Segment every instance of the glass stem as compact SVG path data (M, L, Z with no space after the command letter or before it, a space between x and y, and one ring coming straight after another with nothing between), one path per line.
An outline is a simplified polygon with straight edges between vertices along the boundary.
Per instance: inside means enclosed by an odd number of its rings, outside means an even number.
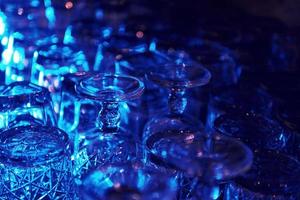
M168 101L169 111L170 113L175 115L179 115L183 113L186 107L187 103L186 93L186 89L184 88L178 88L174 87L176 88L171 88L170 93L169 91L169 96Z
M119 130L120 120L119 103L117 102L104 102L100 105L102 106L100 111L99 112L97 120L99 129L104 133L114 133L118 131Z

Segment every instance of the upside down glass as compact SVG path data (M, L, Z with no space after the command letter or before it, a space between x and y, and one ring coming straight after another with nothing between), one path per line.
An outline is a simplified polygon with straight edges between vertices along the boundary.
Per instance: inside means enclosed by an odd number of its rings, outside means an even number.
M190 196L197 199L217 199L220 194L219 184L235 177L243 173L248 170L252 163L252 152L248 147L236 140L213 134L206 135L190 128L190 127L179 126L175 129L162 127L155 130L152 133L145 141L146 148L149 149L150 153L158 159L182 173L183 173L183 177L193 177L197 183L193 187Z
M82 199L87 200L96 200L100 199L113 200L134 199L141 200L172 200L176 197L177 185L175 180L166 174L161 173L156 171L152 169L148 169L133 163L119 163L117 164L110 164L100 167L93 171L92 171L84 178L80 187L81 189Z
M73 73L83 71L88 71L89 67L87 62L85 56L81 50L79 50L74 46L61 43L51 43L40 46L34 54L33 60L33 64L31 72L31 82L41 86L46 87L50 91L51 95L54 105L54 109L57 114L59 111L59 107L61 99L61 93L62 81L65 75L69 73Z
M122 127L122 119L121 121L122 114L121 103L133 100L140 97L144 89L143 83L136 78L128 76L115 74L95 74L97 75L87 76L76 83L75 89L79 103L88 101L96 105L97 112L93 118L95 121L88 120L91 127L82 133L76 133L82 140L82 144L76 144L78 152L75 152L75 161L78 161L78 168L82 168L85 163L93 163L94 167L109 161L110 157L118 150L118 146L128 144L128 149L129 147L135 139L135 135ZM135 154L135 148L131 149Z
M72 167L69 152L68 139L67 134L56 128L47 126L20 126L2 132L0 136L0 166L1 170L0 185L0 196L4 199L29 199L33 200L60 199L66 199L70 200L74 199L74 184L71 172Z
M214 124L215 129L219 131L221 134L238 139L250 146L253 150L262 149L284 150L287 146L287 144L292 136L290 132L279 124L278 122L267 117L258 114L252 113L243 113L241 114L233 112L233 113L224 114L217 118Z
M33 84L28 82L16 82L6 86L2 86L2 89L0 91L0 113L1 118L0 123L0 129L6 129L18 126L31 125L35 124L55 126L57 122L54 112L50 95L48 91L44 88Z
M169 90L168 103L168 107L169 111L165 112L166 114L157 115L150 119L145 126L144 131L144 137L148 137L161 123L167 126L171 125L176 121L176 123L188 124L190 126L194 126L199 128L199 129L203 128L202 124L200 119L195 119L185 113L185 110L189 99L186 93L187 89L195 87L199 87L205 85L210 81L211 75L209 71L205 68L194 64L191 65L183 63L178 64L174 63L161 66L156 69L154 69L147 74L147 76L150 80L159 85L168 89Z

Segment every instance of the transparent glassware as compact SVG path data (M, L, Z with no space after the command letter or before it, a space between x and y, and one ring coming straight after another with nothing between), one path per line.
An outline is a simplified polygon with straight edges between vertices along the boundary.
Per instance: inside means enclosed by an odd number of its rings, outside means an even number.
M164 200L170 200L175 199L176 195L177 187L176 181L171 177L166 174L142 167L137 164L123 163L117 163L119 164L114 164L102 166L91 172L83 179L80 189L82 195L81 198L87 200L106 199L110 200L133 199L153 200L157 199Z
M58 121L58 127L68 133L72 141L76 132L83 133L91 129L95 126L95 122L97 118L97 114L101 107L96 103L89 100L85 100L78 98L78 94L75 90L75 85L82 79L93 75L89 72L77 72L75 73L65 75L62 81L62 93L60 109Z
M98 19L97 17L86 17L73 20L66 30L65 41L66 43L70 43L76 45L78 45L80 49L82 49L86 56L89 64L90 69L97 71L100 67L99 68L101 58L101 54L99 54L101 44L104 39L108 37L112 34L112 28L105 23L102 18Z
M283 127L276 121L258 114L252 113L241 113L243 114L235 113L229 113L222 115L216 119L214 128L222 134L227 136L236 138L242 141L248 145L254 150L259 149L263 149L284 150L286 147L288 142L291 137L291 133Z
M68 139L67 134L56 128L47 126L35 126L24 126L12 128L1 133L0 138L0 160L1 164L0 191L1 198L6 199L30 199L34 200L41 199L74 199L74 184L71 172L71 161L69 158Z
M78 162L77 168L82 168L82 169L99 166L108 161L114 154L118 152L119 146L130 152L127 154L133 153L131 154L139 153L139 149L135 149L136 136L128 130L123 128L121 118L123 115L122 102L127 102L138 98L142 95L144 88L143 83L136 78L124 75L112 74L98 74L85 77L75 84L75 90L80 103L83 102L84 106L86 105L86 101L92 102L99 107L94 106L98 113L88 119L92 125L90 129L86 130L82 133L77 132L77 136L82 140L76 141L74 157L75 161ZM79 176L82 174L79 170ZM95 119L95 121L91 121L91 119ZM85 167L87 163L89 166Z
M48 91L44 88L33 84L28 82L16 82L6 86L2 86L0 93L0 105L1 119L0 126L2 130L18 126L33 125L44 125L55 126L57 122L54 112L50 95Z
M88 143L85 144L85 138L90 138L85 133L95 129L98 114L101 109L100 103L87 99L80 98L75 90L75 85L79 83L80 80L91 76L92 74L88 72L79 72L77 73L65 75L63 82L61 107L59 115L58 126L67 132L75 148L74 155L74 159L79 163L82 161L86 161L89 153L92 158L98 156L99 163L108 158L110 160L127 160L135 157L134 150L135 152L136 147L135 143L130 142L126 142L126 146L124 146L124 138L113 137L107 136L108 137L103 136L101 141L88 139ZM127 103L120 103L121 120L120 125L124 131L125 130L133 135L136 133L133 130L128 128L130 123L127 118L129 114L132 115L132 110L127 108ZM97 162L93 163L87 163L82 166L78 165L77 171L85 171L82 167L88 169L92 166L97 164ZM83 155L76 156L76 155L82 146L88 146L87 151L82 151ZM117 152L116 155L104 152L104 150L110 148L114 149L111 151ZM101 160L97 153L102 153ZM109 145L110 143L115 143L115 145Z
M75 87L75 89L81 98L100 102L102 107L100 111L96 122L98 130L103 133L115 133L119 131L120 126L120 117L119 102L129 101L138 98L142 95L144 89L144 85L141 81L136 78L130 76L114 74L97 74L90 77L87 77L81 80Z
M34 54L33 61L33 65L31 71L31 82L36 84L47 88L51 94L54 105L54 109L57 114L59 111L59 107L61 99L61 93L62 81L65 75L69 73L74 73L82 71L88 71L89 67L83 52L74 46L61 43L53 43L49 44L46 44L39 47Z
M8 0L4 2L0 2L0 4L2 7L4 14L5 12L8 18L8 22L12 30L16 30L21 29L27 27L35 27L46 28L51 25L51 16L48 8L48 13L45 12L47 12L47 8L43 0L32 1L12 0Z
M169 92L168 97L168 111L157 115L150 119L145 126L144 131L144 137L147 137L157 125L164 121L164 124L168 125L172 125L176 121L176 123L188 124L191 126L195 126L199 128L203 128L201 121L199 119L195 119L185 113L185 109L188 103L189 98L187 95L187 90L191 88L198 87L205 85L210 81L211 75L209 71L205 68L201 66L193 64L189 64L181 63L177 64L175 63L161 66L155 69L147 74L148 79L161 86L167 88Z
M38 47L38 46L43 44L48 43L52 40L55 40L56 38L53 32L46 30L48 29L32 28L27 27L16 31L9 36L7 47L4 51L3 56L3 65L5 68L5 84L7 84L18 81L30 81L30 76L31 70L33 63L32 63L34 52Z
M99 58L98 63L99 61L98 69L94 69L95 71L99 71L103 73L108 73L106 72L115 73L122 73L119 65L118 64L118 60L122 59L123 56L128 55L146 52L149 48L149 45L147 41L142 37L137 36L129 33L120 33L118 34L113 34L108 38L101 43L98 48L98 53Z
M214 120L221 115L229 113L245 114L246 113L255 113L263 115L271 118L275 100L267 91L260 87L250 87L244 84L240 84L235 87L228 87L216 89L211 91L209 99L208 106L207 122L208 126L213 127Z
M220 191L219 184L227 181L237 176L242 174L249 169L252 163L252 152L248 147L236 140L214 134L206 135L190 128L179 125L180 129L164 128L162 126L153 131L151 135L145 140L146 147L155 158L166 164L166 166L173 167L185 177L191 177L195 179L188 196L198 199L217 199L220 195Z
M243 175L225 187L224 196L224 200L235 199L240 200L244 199L259 200L287 200L285 199L294 200L299 199L300 195L299 190L300 163L295 159L291 157L284 154L279 153L275 151L257 151L254 155L254 160L252 168L247 172Z
M123 55L116 61L115 65L117 66L121 73L139 78L145 85L145 90L141 98L139 101L131 102L128 105L131 111L128 119L134 122L129 124L129 128L134 130L137 134L142 135L143 130L145 123L149 120L150 116L152 116L159 111L163 110L167 102L167 97L163 98L165 91L164 89L150 81L146 78L146 74L153 69L165 64L171 62L171 60L168 56L163 53L150 51L145 52ZM135 123L135 127L131 125Z
M64 30L57 28L54 31L55 21L55 13L50 1L44 1L40 0L32 1L9 0L2 4L3 9L7 16L7 21L10 28L9 44L8 45L3 56L5 61L6 84L17 81L30 81L30 72L32 65L32 61L33 53L40 44L54 40L54 34L58 37L63 37Z
M190 56L194 60L206 68L210 71L212 75L211 86L215 88L234 85L239 81L242 70L241 66L236 61L236 57L234 53L228 48L224 46L217 42L192 37L187 39L183 39L183 38L177 35L172 36L172 33L166 33L163 37L158 39L155 44L156 45L155 49L158 51L186 51Z

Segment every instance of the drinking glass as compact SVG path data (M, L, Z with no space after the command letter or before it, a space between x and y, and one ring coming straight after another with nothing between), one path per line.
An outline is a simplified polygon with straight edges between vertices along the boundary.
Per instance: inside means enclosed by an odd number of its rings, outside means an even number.
M198 127L199 129L202 128L201 121L193 118L189 116L184 113L189 99L186 93L187 90L194 87L199 87L207 84L211 78L211 74L207 69L203 67L198 65L181 63L179 64L173 63L175 64L169 64L158 67L149 72L147 76L150 80L161 86L166 88L169 90L168 101L168 107L169 111L165 112L167 114L158 115L154 117L145 125L144 132L144 137L151 133L153 128L155 130L157 126L160 126L160 124L172 125L176 120L176 123L187 124Z
M121 123L122 102L126 102L140 97L144 89L143 83L136 78L124 75L112 74L94 74L96 75L87 76L77 82L75 86L75 90L79 99L79 106L83 101L83 105L88 105L84 102L92 102L98 106L93 108L95 113L94 117L87 118L92 126L87 130L82 133L76 133L77 137L82 138L74 145L78 147L75 149L74 158L80 168L86 168L86 164L89 164L88 168L98 166L110 160L110 159L121 147L130 153L139 153L139 149L135 149L135 143L131 141L136 141L136 136L126 129L124 129ZM79 170L79 176L82 174ZM92 118L96 121L91 121Z
M48 43L54 40L53 36L62 37L64 30L57 28L54 31L55 21L55 15L53 7L51 5L51 1L41 1L43 0L31 1L9 0L3 3L3 9L7 16L7 21L10 27L9 40L10 43L6 49L4 54L5 62L6 84L17 81L30 81L30 72L32 65L32 61L33 53L39 45L43 44L47 41Z
M263 115L267 117L271 117L273 109L274 102L274 98L264 89L260 87L255 87L246 85L242 83L238 85L230 88L226 87L212 90L209 97L208 108L207 120L207 124L209 127L213 127L214 121L215 119L224 114L236 112L237 114L250 113L255 113Z
M44 88L31 83L25 82L16 82L6 86L2 86L0 93L0 108L1 116L0 129L6 129L18 126L23 126L33 124L55 126L56 124L56 117L55 117L51 99L49 92Z
M5 83L7 84L18 81L30 81L30 76L31 70L33 63L33 58L35 50L37 50L38 46L49 42L57 39L53 32L47 30L42 28L32 28L26 27L17 31L16 31L10 35L8 47L5 50L4 64L5 68Z
M254 150L264 148L269 149L280 150L284 150L292 134L283 127L276 121L258 114L252 113L241 113L243 114L233 113L224 114L217 118L214 124L216 129L222 134L227 136L236 138L244 142L248 145Z
M29 125L30 126L22 126L9 129L1 133L0 138L0 160L1 164L0 191L1 198L6 199L30 199L34 200L41 199L74 199L74 184L71 172L71 163L69 151L68 138L64 132L54 127Z
M295 159L291 157L284 154L279 153L275 151L256 151L254 155L254 160L252 168L250 170L240 177L239 177L225 187L224 196L224 200L231 199L242 200L246 199L257 200L287 200L285 199L294 200L299 199L300 195L299 191L300 163Z
M97 74L92 76L84 78L75 86L75 90L82 99L87 99L101 103L101 109L98 114L97 121L95 122L97 126L96 130L97 130L103 133L118 133L120 126L120 115L121 117L119 106L120 102L129 101L138 98L142 95L144 89L144 85L141 81L136 78L130 76L115 74Z
M118 60L122 59L123 56L128 55L146 52L149 48L149 44L148 43L143 37L139 37L135 35L128 33L120 33L118 34L114 34L112 35L101 43L98 48L99 58L98 62L99 62L98 68L93 70L98 71L105 73L109 72L112 73L122 73L119 65L118 64Z
M211 72L213 78L211 80L211 87L221 87L235 85L239 81L242 70L241 66L236 61L236 57L234 53L228 48L224 46L217 42L191 37L187 39L181 37L177 35L172 37L173 33L168 33L163 37L158 39L155 44L156 47L155 50L160 51L184 51L194 60L206 68Z
M182 172L184 177L192 177L195 179L189 195L196 199L217 199L220 194L219 184L235 177L243 173L249 169L252 163L252 152L248 147L236 140L225 137L212 133L204 134L190 128L179 125L180 129L176 129L162 126L153 131L151 135L145 140L146 147L155 158L165 163L173 168L177 169L178 172Z
M110 26L109 26L101 19L94 18L90 17L80 18L73 21L71 23L68 27L66 32L65 39L64 37L66 43L71 44L78 45L80 49L84 52L87 58L89 65L90 70L94 70L97 71L100 67L101 54L99 54L100 49L99 45L103 42L104 38L108 37L112 34L112 30Z
M171 177L166 174L158 172L152 169L145 168L134 163L133 164L127 163L119 163L117 164L110 164L102 166L91 172L86 176L84 178L81 185L81 198L87 200L105 199L114 200L129 199L158 200L170 200L175 199L177 186L176 181Z
M40 46L34 54L33 60L33 64L31 72L31 82L36 84L47 88L51 94L54 105L54 109L57 114L59 111L59 107L61 99L61 83L65 75L69 73L73 73L81 71L88 71L89 69L84 53L78 49L74 46L61 43L53 43Z

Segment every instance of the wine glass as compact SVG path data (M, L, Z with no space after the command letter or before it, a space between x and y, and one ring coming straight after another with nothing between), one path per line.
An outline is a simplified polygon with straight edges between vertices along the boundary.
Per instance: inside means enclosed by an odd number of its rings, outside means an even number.
M55 199L59 198L64 199L74 199L74 181L71 172L72 167L70 157L68 139L66 133L54 127L35 125L30 125L28 126L21 126L9 129L1 133L0 138L0 164L1 171L0 184L1 187L0 192L1 198L8 199L31 199L35 200L40 199Z
M131 142L136 140L136 136L127 130L122 128L121 121L121 113L122 109L120 109L121 102L131 101L132 100L140 97L144 89L143 83L136 78L124 75L112 74L96 74L82 78L75 86L75 90L80 101L91 101L99 105L99 109L94 122L94 126L90 129L85 131L82 135L83 140L81 144L78 144L78 151L73 154L79 163L79 168L85 168L86 164L87 164L91 167L99 166L109 160L110 156L114 154L120 146L125 145L133 146L132 151L135 153L135 144Z
M263 151L261 150L254 153L254 159L252 168L247 172L243 175L239 177L225 187L224 196L224 200L235 199L271 200L296 199L300 197L299 189L300 165L299 161L287 155L273 151Z
M252 160L252 152L248 147L236 140L218 135L213 133L204 134L190 127L179 125L178 128L167 127L161 126L154 130L150 136L146 139L144 144L152 156L164 163L169 167L175 168L178 172L182 172L184 177L193 177L195 183L191 190L189 195L197 199L217 199L220 194L219 184L229 180L245 172L251 166Z
M34 125L43 125L56 126L56 120L50 95L48 91L44 88L28 82L15 82L1 88L0 93L0 108L1 116L0 129L5 129L12 128L17 126Z
M80 186L80 190L81 198L86 200L107 199L111 200L132 199L155 200L155 199L170 200L174 199L176 197L177 185L175 180L167 174L155 171L155 170L146 168L136 163L119 163L115 164L110 164L102 166L92 171L85 176Z
M144 137L146 137L160 124L163 120L165 124L172 125L176 121L176 123L187 124L201 128L203 128L200 121L192 118L184 113L186 107L188 103L187 89L195 87L199 87L204 85L208 83L211 77L210 72L205 68L201 66L193 64L189 64L181 63L177 64L175 63L173 64L167 64L156 68L151 71L147 75L148 79L159 85L168 89L169 90L168 101L168 107L169 111L165 112L166 114L158 115L154 117L145 125L144 132Z
M165 34L160 38L156 41L155 46L156 46L155 50L158 51L186 51L190 58L202 65L210 71L212 75L211 83L211 87L215 88L234 85L239 81L242 71L241 65L240 65L235 61L237 60L235 54L228 48L224 46L217 42L206 40L200 38L190 37L188 39L180 37L179 35L174 35L172 31L171 33Z

